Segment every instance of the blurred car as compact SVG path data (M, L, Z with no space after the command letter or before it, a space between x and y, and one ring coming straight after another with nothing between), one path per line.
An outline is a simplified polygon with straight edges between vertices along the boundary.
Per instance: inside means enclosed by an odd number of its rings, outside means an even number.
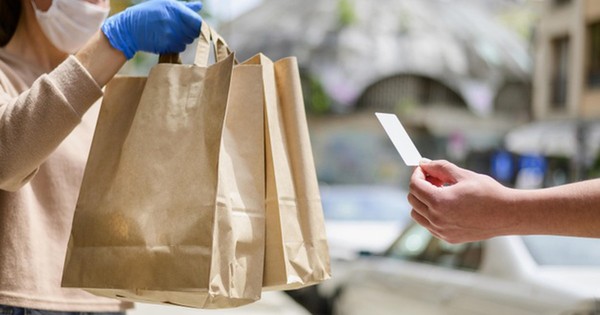
M205 310L177 306L141 303L135 303L135 309L127 312L127 315L199 315L203 314L218 315L309 315L310 313L284 293L276 292L264 292L260 300L251 304L231 309Z
M333 259L345 259L350 260L356 258L360 251L381 252L387 249L404 227L411 221L410 214L411 207L407 200L407 192L397 187L385 186L374 186L340 185L328 186L322 185L320 189L330 254Z
M419 315L440 314L530 315L534 314L589 315L600 314L600 239L548 236L513 236L493 238L485 241L462 244L449 244L434 237L425 229L413 223L405 231L383 255L375 255L358 260L337 289L333 303L334 314L404 314Z
M330 312L331 307L330 302L335 290L339 285L338 280L345 278L349 262L359 257L360 251L371 252L384 252L393 242L405 226L412 222L410 215L411 207L407 200L407 192L400 188L392 186L374 185L321 185L320 189L331 261L332 278L314 287L288 292L294 298L314 314L325 314Z

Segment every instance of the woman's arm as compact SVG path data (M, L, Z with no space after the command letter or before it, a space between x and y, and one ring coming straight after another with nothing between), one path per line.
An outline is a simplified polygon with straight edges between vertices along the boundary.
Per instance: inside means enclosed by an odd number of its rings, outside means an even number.
M16 191L33 177L37 169L79 123L83 115L102 94L101 88L114 76L127 59L132 58L137 51L145 51L157 53L180 52L199 35L202 20L198 12L202 5L198 2L183 2L171 0L158 0L141 3L109 18L98 33L74 56L70 57L49 74L43 75L34 82L30 89L16 96L3 91L0 85L0 190Z
M43 75L35 81L29 89L18 95L10 94L0 85L0 190L16 191L34 176L37 169L80 122L83 115L87 110L102 94L100 87L76 58L71 56L50 73Z

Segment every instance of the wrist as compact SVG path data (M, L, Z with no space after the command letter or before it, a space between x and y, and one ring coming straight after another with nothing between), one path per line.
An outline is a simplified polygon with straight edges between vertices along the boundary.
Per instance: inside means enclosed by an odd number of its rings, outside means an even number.
M546 234L555 232L556 227L549 226L550 221L549 218L557 214L554 210L558 204L551 192L546 189L511 189L513 193L512 203L513 215L517 222L514 226L511 234L520 235Z
M105 85L118 71L126 61L125 55L120 51L114 48L109 42L103 32L99 31L94 36L75 56L86 69L98 84L101 87Z
M510 218L509 224L506 225L506 230L502 235L516 235L527 234L528 222L532 221L532 210L530 206L532 202L532 196L528 192L528 191L505 187L504 197L506 210L509 214L504 217Z
M124 39L120 31L119 33L120 28L116 20L119 16L113 16L106 20L102 26L101 31L111 46L115 49L123 53L127 60L132 59L136 52L136 49L130 45L128 40Z
M536 222L540 221L535 217L539 214L535 207L536 201L540 199L537 195L537 191L516 189L504 186L498 183L496 187L488 189L492 192L490 195L492 202L487 203L489 215L487 218L489 230L487 231L493 236L516 235L532 234L532 229L535 228L532 222Z

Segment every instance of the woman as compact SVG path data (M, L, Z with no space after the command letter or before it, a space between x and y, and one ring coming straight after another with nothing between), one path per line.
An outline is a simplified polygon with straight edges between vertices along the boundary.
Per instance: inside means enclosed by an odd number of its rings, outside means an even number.
M132 305L114 300L96 297L81 290L60 288L60 284L73 213L98 111L101 88L112 78L122 65L138 51L146 51L155 53L180 52L199 35L201 19L197 12L202 8L200 2L186 3L168 0L148 1L130 8L104 21L109 11L109 0L1 0L0 6L0 314L81 314L85 312L122 312Z

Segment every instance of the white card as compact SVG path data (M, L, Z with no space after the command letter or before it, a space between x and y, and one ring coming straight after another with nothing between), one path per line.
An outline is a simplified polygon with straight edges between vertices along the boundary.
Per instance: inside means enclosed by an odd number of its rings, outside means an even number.
M418 166L421 159L421 156L414 144L400 122L396 115L384 113L375 113L386 132L407 166Z

